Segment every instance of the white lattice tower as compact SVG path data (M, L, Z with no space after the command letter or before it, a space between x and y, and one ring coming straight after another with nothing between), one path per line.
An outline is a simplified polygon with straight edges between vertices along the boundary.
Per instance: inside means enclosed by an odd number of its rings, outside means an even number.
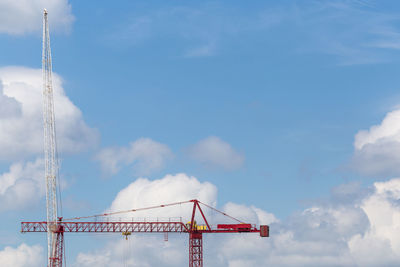
M48 255L48 266L52 266L51 259L55 257L56 243L56 235L54 232L57 222L57 188L56 186L58 170L58 164L56 142L55 120L52 79L52 66L50 42L48 19L48 14L45 8L43 19L43 38L42 63L43 85L43 109L44 131L44 143L45 165L46 194L47 214Z

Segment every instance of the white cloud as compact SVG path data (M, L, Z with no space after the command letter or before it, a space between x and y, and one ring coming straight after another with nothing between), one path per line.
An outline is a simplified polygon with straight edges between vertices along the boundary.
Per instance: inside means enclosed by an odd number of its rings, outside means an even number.
M110 260L110 251L106 251L108 252L96 254L96 256L95 257L89 254L79 253L77 257L76 262L73 266L83 266L81 267L90 266L97 266L101 267L112 266Z
M41 197L45 195L44 172L44 164L42 159L38 159L34 162L20 163L15 163L11 165L9 171L0 175L0 211L20 209L30 207L39 201Z
M188 148L187 152L191 158L199 162L205 166L213 168L216 167L222 168L226 170L234 170L239 168L243 165L244 161L244 156L236 151L234 149L230 144L224 141L219 138L214 136L211 136L207 138L202 140Z
M140 267L163 266L188 266L186 254L181 252L185 247L185 240L183 240L185 236L180 236L174 239L171 234L168 242L163 241L163 236L159 234L151 235L135 235L130 237L128 241L119 239L109 242L103 249L90 253L79 253L73 265L77 267L112 267L127 266Z
M68 2L68 0L20 0L16 1L8 0L0 0L0 33L4 33L17 35L34 32L40 32L42 28L42 21L43 9L46 8L49 13L49 19L51 26L51 30L69 31L74 18L71 12L71 6Z
M265 211L254 206L250 206L250 207L243 205L236 204L231 202L228 202L228 203L224 205L223 211L231 216L232 216L242 221L247 222L256 222L260 224L269 224L278 222L277 218L271 213L269 213Z
M380 125L376 125L372 126L369 130L361 130L356 134L355 139L354 145L356 149L361 150L365 146L369 144L374 144L380 141L390 140L393 141L400 142L400 110L396 110L388 113L385 117Z
M5 118L21 116L21 104L14 98L4 95L3 91L3 87L1 83L0 84L0 119Z
M347 194L353 195L355 186L351 184L349 190L342 186L336 190L345 201L336 202L335 195L331 202L314 205L294 214L282 221L278 221L274 215L256 207L241 205L229 202L222 209L229 214L253 223L271 223L271 238L261 238L256 234L204 235L204 261L207 266L351 266L397 266L400 259L400 242L397 237L400 233L400 179L393 179L388 181L375 183L371 192L363 192L361 197L354 199L343 197ZM132 266L186 266L188 258L187 249L187 235L170 235L170 241L163 244L162 235L142 235L133 235L132 241L112 241L100 250L87 253L81 252L76 260L76 266L118 266L123 264L122 258L125 257ZM216 189L214 185L199 182L196 178L181 174L175 176L169 175L159 180L138 179L119 193L111 206L113 210L133 208L194 198L206 199L202 201L216 204ZM210 221L220 220L220 216L211 212L206 214ZM131 242L132 252L122 254L128 243ZM178 208L166 215L179 214ZM167 258L167 254L175 256Z
M187 176L186 174L180 173L182 174L170 175L166 175L164 178L152 181L144 178L139 178L124 189L120 191L114 200L109 210L115 211L126 210L130 209L184 201L193 199L197 199L215 207L216 203L217 188L212 184L207 182L202 183L194 177ZM182 217L187 214L191 214L192 205L186 204L171 208L166 208L143 213L129 214L127 216L135 216L144 217L149 215L153 217L159 216L168 217L170 216L175 217Z
M0 117L0 160L10 160L36 154L43 152L42 92L42 74L40 69L33 69L22 67L6 67L0 69L0 78L3 88L3 94L0 95L0 101L7 101L9 105ZM53 74L53 78L55 110L58 144L59 151L69 153L79 152L95 145L98 139L98 135L96 131L86 125L83 119L81 111L74 105L66 95L62 87L62 80L57 74Z
M45 262L44 261L43 248L38 245L30 246L23 243L16 248L10 247L6 247L0 251L0 262L2 266L13 267L23 267L27 266L34 267L44 266Z
M400 179L393 179L386 182L375 183L373 192L364 194L361 203L355 200L345 203L337 203L334 199L331 203L321 204L316 204L300 212L295 213L286 220L271 224L271 237L266 241L255 236L238 236L228 237L224 240L219 241L225 245L219 245L222 249L216 250L222 260L220 263L211 266L225 265L230 266L397 266L400 259L400 251L399 242L397 238L400 227L399 213L400 189Z
M371 175L400 175L400 110L395 110L387 114L381 123L381 124L372 126L369 130L361 130L356 134L354 144L355 150L352 165L353 163L354 168L364 174Z
M123 257L127 258L127 263L131 266L182 266L187 265L187 255L181 251L187 251L187 235L170 235L168 243L163 241L163 235L158 234L152 235L138 235L134 234L129 241L122 240L109 242L103 249L94 252L86 253L80 253L75 262L75 266L82 266L86 267L93 266L119 266L123 265ZM216 200L217 190L215 186L207 182L201 182L194 178L182 173L174 175L167 175L161 179L152 181L144 178L139 178L118 193L108 210L117 211L183 201L194 199L198 199L212 206L216 206ZM131 213L124 215L115 215L118 217L128 217L130 220L133 216L138 220L143 220L146 216L146 220L166 219L171 217L175 220L180 220L180 216L184 222L190 220L190 216L193 206L189 203L175 206L141 212ZM133 249L126 253L128 243ZM203 210L206 214L210 215L209 211ZM199 217L196 221L200 222Z
M122 166L133 165L134 170L137 175L147 175L154 171L157 171L163 168L166 162L174 156L167 145L159 143L149 138L141 138L131 143L126 147L109 147L102 150L96 155L95 160L100 162L104 173L110 175L118 173Z
M395 266L400 260L400 240L397 238L400 234L400 179L393 179L386 182L378 182L374 184L376 189L375 193L363 201L361 207L367 215L370 222L370 229L362 235L360 234L354 236L349 243L350 250L356 255L357 262L362 266L375 265L379 265L379 258L383 259L388 263L382 265L388 266L391 265Z

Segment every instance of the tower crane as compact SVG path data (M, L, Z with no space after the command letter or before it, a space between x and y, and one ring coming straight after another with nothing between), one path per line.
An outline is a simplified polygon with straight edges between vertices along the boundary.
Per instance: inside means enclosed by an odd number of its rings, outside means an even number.
M58 216L57 189L58 167L53 91L52 80L52 65L48 17L48 13L45 8L43 16L43 39L42 62L43 84L43 105L44 139L45 169L46 191L47 220L38 222L21 222L21 233L34 232L47 232L48 246L48 267L62 267L64 255L64 233L122 233L126 238L132 233L187 233L189 236L189 267L203 267L203 234L228 233L259 233L261 237L269 237L269 225L263 225L258 226L248 223L243 222L196 199L156 206L106 213L83 217L77 217L69 219L64 219ZM192 202L193 206L190 222L186 223L181 220L155 221L97 221L98 217L107 217L118 214L124 213L142 211L179 205ZM211 225L207 219L200 205L202 205L209 208L236 221L236 224L223 224ZM196 210L198 210L205 224L199 225L195 220L196 214ZM85 219L92 219L96 217L96 221L81 221Z
M57 187L58 165L55 122L52 75L52 63L50 41L48 18L48 13L46 9L44 9L43 18L43 36L42 59L43 91L43 111L44 133L45 174L46 188L47 221L46 225L48 241L48 266L53 267L62 266L62 258L59 256L62 251L63 237L63 233L60 229L61 225L58 224L57 219L57 211L58 207L57 202Z
M243 222L196 199L187 201L148 207L100 214L96 215L66 219L59 218L58 223L58 230L56 233L63 237L64 232L71 233L122 233L126 238L133 233L187 233L189 236L189 267L203 267L203 234L230 233L258 233L262 237L269 237L269 225L263 225L257 226L252 224ZM193 203L191 219L188 223L184 223L182 220L148 221L97 221L101 217L107 217L118 214L131 212L135 212L180 205L186 203ZM210 225L201 206L202 205L236 221L236 224L224 224ZM21 222L21 233L34 232L44 232L48 231L48 226L46 221L41 222ZM205 223L200 225L195 221L196 213L197 209ZM96 221L87 221L92 218ZM62 253L58 256L62 259Z

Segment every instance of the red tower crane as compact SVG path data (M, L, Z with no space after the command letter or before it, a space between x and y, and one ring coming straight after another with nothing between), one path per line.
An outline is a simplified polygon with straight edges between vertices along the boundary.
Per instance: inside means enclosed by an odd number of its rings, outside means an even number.
M64 242L64 233L121 233L126 237L132 233L185 233L189 234L189 267L199 267L203 266L203 244L202 235L208 233L259 233L261 237L269 237L269 225L260 225L258 229L256 225L245 223L227 214L201 202L195 199L190 201L172 203L168 204L124 211L106 213L90 216L73 218L65 220L59 218L58 223L54 225L54 229L50 229L56 237L56 251L54 257L53 262L57 262L57 266L62 266ZM190 222L185 224L182 220L170 221L154 221L150 222L134 221L126 222L116 221L79 221L83 219L96 218L103 216L109 216L122 213L134 212L178 205L186 203L193 203L193 209ZM210 225L200 205L201 204L236 221L236 224L217 224L216 226ZM21 222L21 233L34 232L47 232L48 227L46 220L41 222ZM198 209L202 218L204 221L204 225L198 225L195 220L196 213L196 209Z
M203 246L202 237L203 233L260 233L261 237L269 237L269 226L265 225L256 226L236 219L220 211L197 200L192 200L132 210L108 213L84 217L78 217L67 220L57 216L58 212L57 193L58 163L56 140L54 106L52 78L52 66L49 29L48 20L48 12L44 9L43 20L43 52L42 56L43 74L43 104L45 167L47 221L37 222L21 222L21 233L32 232L47 232L48 238L48 267L62 267L64 255L64 233L78 233L82 232L103 233L109 232L120 233L127 237L132 233L189 233L189 267L195 267L203 266ZM184 203L193 203L193 209L190 222L185 224L182 220L178 221L134 222L113 222L107 221L83 222L79 220L105 216L109 216L122 213L159 208L183 204ZM215 226L210 225L205 216L200 204L212 209L232 219L236 220L237 224L219 224ZM195 222L196 209L198 209L205 224L200 226Z

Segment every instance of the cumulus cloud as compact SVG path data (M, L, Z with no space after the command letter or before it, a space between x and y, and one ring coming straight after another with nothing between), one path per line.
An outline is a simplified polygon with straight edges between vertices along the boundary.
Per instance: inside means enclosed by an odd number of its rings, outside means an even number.
M67 0L32 0L4 1L0 1L0 33L3 33L17 35L34 32L40 32L42 27L42 19L43 9L46 8L49 13L49 19L51 22L51 28L56 30L65 31L69 30L74 19L71 10L71 6Z
M257 207L242 205L231 202L224 205L223 210L229 214L249 222L259 224L268 223L271 227L271 238L261 238L255 234L205 235L204 241L205 265L210 266L236 266L240 267L251 266L397 266L400 259L400 242L397 237L400 233L400 179L394 179L384 182L375 183L371 190L362 192L359 197L352 199L345 196L355 194L355 183L340 186L333 191L332 201L317 203L303 210L294 213L285 220L279 220L272 214ZM75 262L76 266L118 266L123 264L123 258L133 266L187 266L187 236L171 234L169 242L163 244L162 235L133 235L131 242L133 250L124 257L123 252L127 245L126 241L116 240L109 242L104 248L97 251L79 253ZM187 199L191 195L205 202L216 204L216 189L214 185L200 182L195 178L182 174L169 175L159 180L138 179L119 193L112 204L112 209L125 209ZM208 219L220 221L218 215L207 213ZM175 209L174 214L180 214ZM334 200L341 197L339 202Z
M3 94L0 90L0 103L7 102L6 106L0 108L0 160L10 160L44 152L43 151L42 78L41 70L22 67L6 67L0 69L0 79L3 90ZM70 100L66 95L62 87L62 78L54 73L53 78L56 125L57 129L58 147L60 152L73 153L81 151L93 146L97 143L98 137L97 131L87 126L83 119L82 113Z
M152 181L145 178L140 178L119 192L113 202L109 210L114 211L126 210L130 209L157 205L197 199L214 206L216 205L217 188L212 184L207 182L202 183L195 178L182 173L174 175L166 175L164 178ZM191 214L192 205L181 205L177 207L161 209L148 212L141 214L129 214L128 216L150 216L155 217L159 216L168 217L184 216L186 214Z
M397 237L400 233L400 179L393 179L386 182L379 182L375 183L375 193L363 201L361 207L368 217L370 224L370 228L364 233L353 236L349 242L350 251L355 255L360 266L367 266L373 263L377 266L379 263L379 258L383 258L386 263L380 265L389 266L397 266L400 260L400 241Z
M223 211L231 216L246 222L256 222L260 224L269 224L273 223L278 222L277 218L274 215L254 206L249 206L237 204L230 202L228 202L228 203L224 205Z
M159 143L149 138L141 138L131 143L126 147L109 147L102 150L95 156L95 160L100 162L103 172L108 175L113 175L119 172L122 166L132 166L137 175L147 175L154 171L157 171L163 168L166 162L174 156L167 145Z
M255 236L234 236L218 241L225 244L215 251L221 260L219 263L215 262L213 266L221 265L226 266L397 266L400 259L400 254L399 242L396 237L400 228L399 214L400 188L400 179L394 179L374 184L372 192L364 192L363 198L345 202L338 202L334 201L322 204L317 204L295 213L285 220L271 223L271 237L266 241ZM341 195L345 194L342 186L337 190ZM351 190L346 190L350 195L355 193ZM353 184L349 187L354 188Z
M102 249L87 253L82 252L77 256L74 266L82 266L86 267L93 266L120 266L124 264L123 258L126 258L126 263L130 266L180 266L187 265L187 255L181 251L187 251L187 236L180 236L169 235L169 242L163 242L163 235L157 234L143 235L135 234L128 241L124 240L114 240L110 242ZM216 206L217 189L213 184L206 182L200 182L197 178L182 173L174 175L167 175L161 179L152 181L141 177L119 192L110 206L109 211L117 211L183 201L194 199L198 199L212 206ZM117 215L119 220L125 218L131 220L133 216L137 220L151 220L171 218L177 220L188 221L193 207L191 204L183 204L172 207L169 207L141 212L132 213L125 215ZM127 246L135 249L127 251ZM204 210L208 216L210 215L209 211ZM195 219L200 223L200 218Z
M24 267L25 266L37 267L45 265L43 252L43 248L39 245L30 246L24 243L16 248L10 247L6 247L0 251L0 262L2 266Z
M372 126L369 130L362 130L357 133L355 137L354 145L356 149L360 150L365 146L369 144L373 144L380 140L384 140L388 138L400 142L400 110L396 110L388 113L385 117L380 125L376 125Z
M386 175L395 176L400 175L400 110L395 110L387 114L381 123L381 124L372 126L369 130L361 130L356 134L354 144L355 150L352 162L352 166L357 170L363 174L370 175Z
M42 159L37 159L36 161L24 163L15 163L11 165L9 171L0 175L0 211L21 209L29 207L38 202L45 193L44 176L44 163Z
M118 239L108 243L104 248L94 252L88 253L79 253L73 265L77 267L112 267L127 266L140 267L163 266L187 266L187 260L186 253L182 253L185 247L185 241L182 235L174 239L171 234L168 242L164 242L162 235L155 235L150 234L146 235L135 235L127 240Z
M195 160L207 167L216 168L222 168L226 170L234 170L239 168L243 165L244 161L244 156L236 151L230 144L226 142L215 136L211 136L198 142L187 149L187 152L190 157Z
M187 235L169 235L169 242L163 242L163 235L157 234L144 235L134 234L129 241L121 240L115 240L107 244L104 248L97 251L86 253L80 253L75 262L75 266L120 266L124 264L123 259L125 256L127 264L134 266L187 266L187 253L182 253L182 251L187 251ZM162 204L178 202L193 199L198 199L212 206L216 207L217 189L213 184L206 182L200 182L197 178L181 173L174 175L167 175L160 179L152 181L144 178L139 178L118 193L108 210L115 211L152 206ZM145 216L147 220L165 219L171 217L175 220L189 221L193 206L189 203L176 206L127 214L128 218L134 217L137 220L143 220ZM135 249L124 255L128 241L132 244L128 245ZM209 210L203 209L207 217L212 216ZM195 219L200 223L202 223L199 217ZM116 215L119 217L124 215Z
M1 83L0 84L0 119L5 118L21 116L21 104L14 98L6 96L3 92L3 87Z

